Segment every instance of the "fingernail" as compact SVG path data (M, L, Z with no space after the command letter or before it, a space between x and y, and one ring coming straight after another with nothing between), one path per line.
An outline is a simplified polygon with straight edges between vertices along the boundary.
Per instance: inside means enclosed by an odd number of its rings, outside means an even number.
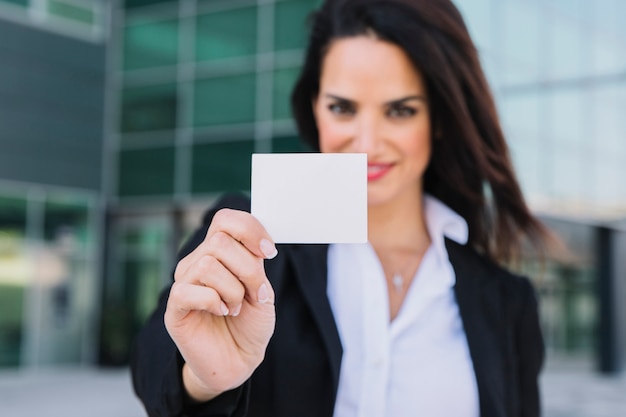
M233 310L232 315L233 317L237 317L239 315L242 308L242 304L240 304Z
M223 316L227 316L229 314L229 310L224 302L222 301L220 306L220 310L221 310Z
M268 289L266 284L265 283L260 286L260 287L258 291L258 302L262 304L268 303L269 299L269 294Z
M278 252L274 244L273 244L268 240L266 239L262 239L260 243L260 248L266 259L273 259L278 253Z

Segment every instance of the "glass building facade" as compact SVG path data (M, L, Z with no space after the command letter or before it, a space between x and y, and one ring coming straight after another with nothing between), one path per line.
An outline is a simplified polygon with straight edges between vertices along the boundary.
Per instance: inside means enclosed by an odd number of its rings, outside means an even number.
M305 16L320 2L309 0L250 1L127 1L120 9L113 31L118 37L113 90L119 92L117 127L109 142L117 161L117 175L110 191L123 224L127 224L127 212L136 215L145 207L161 216L164 235L176 241L187 234L201 212L219 192L249 189L251 152L288 152L305 150L297 139L289 108L289 95L302 60L306 34ZM526 263L522 269L535 277L541 298L546 341L550 352L589 357L594 353L597 320L595 227L626 216L626 189L618 184L626 173L626 125L619 115L626 104L626 33L618 18L626 14L626 4L617 0L586 1L456 0L475 41L494 93L522 187L533 209L568 245L571 253L557 259ZM164 283L171 278L165 266L158 281ZM116 277L132 281L133 276Z
M0 368L15 367L35 368L45 366L94 363L97 359L102 259L100 255L103 205L101 188L103 121L105 10L99 0L0 0L0 149L0 300Z
M72 7L99 3L74 0L0 0L0 11L51 10L51 4L64 4L67 15L82 16L83 26L104 36L108 43L102 187L83 202L70 204L74 214L63 217L69 225L56 232L46 229L48 211L69 210L53 193L0 192L0 284L8 289L0 293L0 306L9 305L10 314L0 315L0 365L27 363L47 334L36 330L44 323L24 314L35 308L51 321L76 311L98 322L99 335L86 335L85 350L97 343L100 364L126 364L133 336L155 306L159 292L170 281L178 246L200 222L203 211L223 192L250 189L250 157L253 152L307 152L298 139L289 108L289 96L301 64L307 34L306 16L321 2L314 0L119 0L111 2L110 22L101 13L69 12ZM598 226L613 230L616 242L625 242L626 188L620 185L626 174L626 119L620 116L626 106L626 30L620 19L626 15L626 3L620 0L455 0L475 41L495 97L516 168L531 207L567 244L570 252L541 262L529 260L519 267L535 279L540 297L543 323L549 354L588 359L595 355L601 308L598 298ZM35 290L22 283L33 275L28 236L41 236L36 241L44 253L57 253L63 268L94 273L89 288L66 290L57 284ZM91 309L72 299L82 293L97 294ZM100 230L105 230L103 255L91 250ZM84 322L67 324L75 332L85 332ZM96 202L99 197L106 203L106 218ZM626 275L626 267L617 259L615 269ZM79 249L69 242L88 242ZM57 276L54 283L71 281ZM29 295L13 296L10 291Z

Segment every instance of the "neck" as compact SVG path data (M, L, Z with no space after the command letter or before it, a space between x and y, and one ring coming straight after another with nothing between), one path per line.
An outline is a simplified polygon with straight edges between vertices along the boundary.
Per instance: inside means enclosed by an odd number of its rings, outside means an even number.
M420 251L430 240L423 211L423 196L420 189L414 193L408 194L389 203L380 205L373 205L368 207L368 237L371 244L377 251Z

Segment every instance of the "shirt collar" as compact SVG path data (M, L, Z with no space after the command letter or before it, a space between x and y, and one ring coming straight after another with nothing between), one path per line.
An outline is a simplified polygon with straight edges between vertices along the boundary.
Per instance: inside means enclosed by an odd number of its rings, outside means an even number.
M433 246L437 253L437 256L442 260L448 260L447 251L445 245L445 236L464 246L468 240L468 225L464 218L462 217L438 199L428 194L424 194L424 215L426 220L426 224L431 240Z

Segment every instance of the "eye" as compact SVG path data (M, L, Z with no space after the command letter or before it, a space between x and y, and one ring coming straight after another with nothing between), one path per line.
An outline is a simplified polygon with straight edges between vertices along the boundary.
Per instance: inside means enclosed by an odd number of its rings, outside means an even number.
M414 108L409 106L403 105L392 105L387 112L387 115L392 118L408 118L414 116L418 111Z
M328 108L331 112L337 115L350 115L355 113L355 109L352 103L344 101L339 101L329 104Z

